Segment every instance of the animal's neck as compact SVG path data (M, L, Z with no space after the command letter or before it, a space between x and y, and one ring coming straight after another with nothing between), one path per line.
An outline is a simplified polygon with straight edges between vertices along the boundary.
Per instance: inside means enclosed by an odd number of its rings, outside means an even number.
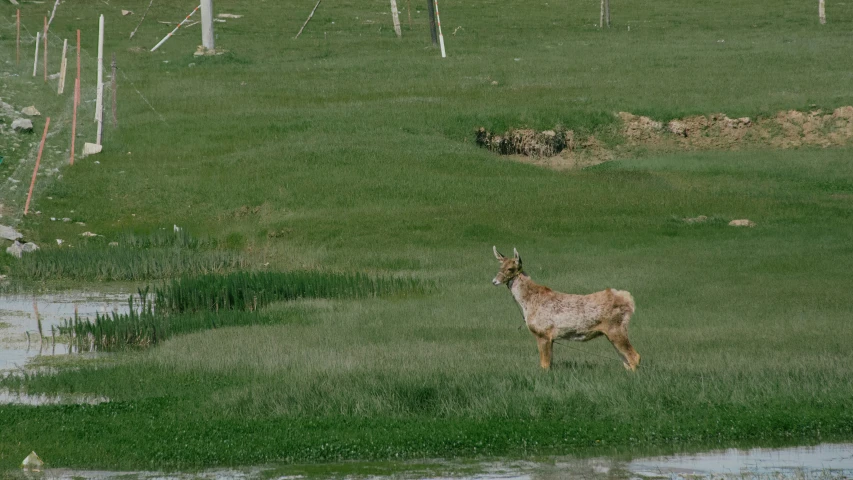
M531 292L531 287L536 285L529 276L523 273L519 273L512 281L507 284L513 296L519 305L523 308L530 296Z

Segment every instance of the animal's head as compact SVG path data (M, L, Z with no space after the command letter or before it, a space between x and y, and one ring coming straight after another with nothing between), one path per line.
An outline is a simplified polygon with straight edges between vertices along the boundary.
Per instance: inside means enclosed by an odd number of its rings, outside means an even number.
M492 282L495 286L508 283L522 273L522 261L518 252L515 248L513 249L514 257L512 258L507 258L497 251L496 247L493 247L493 251L495 256L500 263L500 269Z

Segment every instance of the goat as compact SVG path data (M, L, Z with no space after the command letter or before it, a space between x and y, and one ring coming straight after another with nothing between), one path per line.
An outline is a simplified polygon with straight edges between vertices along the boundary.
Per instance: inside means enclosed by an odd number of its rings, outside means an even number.
M587 295L565 294L535 283L522 269L522 261L517 250L513 248L514 258L506 258L493 247L494 255L501 264L500 269L492 282L496 286L506 284L521 309L527 327L537 340L540 357L540 364L543 369L549 369L551 365L553 341L560 339L587 341L605 335L618 352L626 369L634 371L640 363L640 356L628 340L627 328L636 307L631 293L622 290L608 289Z

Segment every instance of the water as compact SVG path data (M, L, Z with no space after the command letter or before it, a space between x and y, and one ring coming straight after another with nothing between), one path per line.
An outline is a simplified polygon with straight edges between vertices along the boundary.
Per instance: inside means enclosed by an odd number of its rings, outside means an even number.
M76 346L66 337L59 336L58 327L64 319L74 318L75 310L80 318L94 318L97 312L102 314L116 311L123 313L128 312L128 294L98 294L78 292L64 292L66 293L33 296L19 295L0 296L0 373L27 367L30 362L39 357L65 355L76 353Z
M480 480L514 479L518 480L596 479L619 480L635 480L658 478L677 480L698 478L721 479L853 479L853 444L823 444L813 447L796 447L777 449L725 450L694 454L639 458L624 460L604 457L584 459L569 457L552 457L548 459L480 462L440 461L385 463L347 463L343 464L277 467L271 466L242 469L218 469L190 473L118 472L51 469L37 473L18 473L19 478L36 478L48 480L95 479L179 480L200 479L245 480L268 479L298 479L313 480L328 479L413 480L417 479Z

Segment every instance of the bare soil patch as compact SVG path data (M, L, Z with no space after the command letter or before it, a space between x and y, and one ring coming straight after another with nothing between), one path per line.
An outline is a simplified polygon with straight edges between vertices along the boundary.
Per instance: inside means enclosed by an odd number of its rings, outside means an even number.
M751 148L766 148L785 149L805 147L835 147L849 145L853 136L853 106L843 106L829 112L818 110L803 112L795 110L781 111L773 116L753 119L748 117L732 118L723 113L693 116L671 120L665 124L649 117L623 112L617 114L621 122L620 134L624 142L614 146L605 145L592 135L580 139L573 130L560 127L540 132L530 129L512 129L503 133L494 133L480 127L477 132L477 144L501 155L508 155L518 161L554 169L569 169L586 167L617 158L630 158L642 152L661 152L719 150L737 150Z

